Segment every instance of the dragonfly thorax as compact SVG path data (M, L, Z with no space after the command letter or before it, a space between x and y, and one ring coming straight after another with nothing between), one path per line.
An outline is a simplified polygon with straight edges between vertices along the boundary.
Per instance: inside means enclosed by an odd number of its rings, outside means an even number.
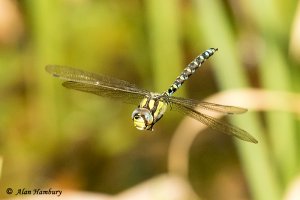
M152 130L153 125L160 119L161 119L166 110L167 106L167 105L166 101L161 98L157 97L159 96L152 95L152 96L144 98L139 105L138 108L135 109L132 114L132 119L136 128L140 130Z

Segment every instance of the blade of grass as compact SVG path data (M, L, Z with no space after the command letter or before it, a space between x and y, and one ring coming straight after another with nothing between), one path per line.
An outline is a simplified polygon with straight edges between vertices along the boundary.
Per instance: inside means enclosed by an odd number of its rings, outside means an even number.
M150 39L150 45L152 57L153 65L153 70L155 86L156 90L161 92L167 89L172 83L176 77L181 71L183 68L182 62L182 58L179 43L180 34L178 25L179 19L178 12L179 14L179 1L169 1L151 0L147 0L146 3L148 23L148 31Z
M34 63L30 63L30 66L26 66L25 70L24 70L27 81L33 83L39 83L35 85L38 90L34 91L30 88L31 84L28 84L28 89L29 93L28 96L29 102L31 102L37 110L37 117L36 122L32 128L34 138L33 141L39 141L40 137L49 142L40 145L55 145L51 141L57 140L59 133L57 130L58 118L58 109L55 104L55 97L60 96L55 94L53 87L53 85L49 83L54 81L51 78L45 71L45 65L51 63L61 63L63 55L63 34L62 19L65 19L61 14L61 7L58 1L26 1L25 5L30 19L32 23L33 47L32 52L34 56Z
M258 28L257 32L263 37L265 49L264 48L265 55L262 56L259 65L259 69L261 81L264 87L268 89L286 91L291 91L291 80L287 58L287 53L284 53L285 49L285 46L280 46L279 39L282 38L288 38L291 24L290 20L291 14L285 15L286 11L285 7L291 7L291 3L288 3L284 6L279 2L267 0L263 2L264 6L261 5L261 1L253 0L255 1L242 1L242 7L250 13L249 17ZM267 114L267 123L271 134L270 135L272 145L272 149L278 169L282 178L284 185L287 185L297 171L297 142L295 126L292 114L281 112L271 112ZM280 19L276 16L284 16Z
M245 87L249 84L245 74L241 68L242 64L238 57L237 52L235 49L235 39L229 23L229 18L224 12L225 8L220 1L203 1L195 1L198 17L197 19L203 36L202 41L211 46L217 46L220 50L219 55L211 62L215 62L215 72L221 88L226 89L238 87ZM280 198L281 193L278 180L271 162L270 161L270 156L263 133L258 117L255 113L248 113L236 119L233 122L237 123L256 137L259 141L258 145L252 146L254 145L237 142L237 146L239 151L240 157L243 163L243 167L250 187L251 193L255 199L265 200L266 199L271 199L275 200Z
M289 113L285 112L273 111L266 114L270 136L273 151L278 169L283 179L284 185L288 185L289 180L290 182L297 171L297 142L296 134L295 125L293 121L293 115ZM282 54L278 48L273 42L269 42L268 47L266 50L266 54L263 58L261 66L260 71L262 82L265 88L269 89L285 91L290 91L290 85L288 69L286 62ZM287 105L290 102L286 102Z

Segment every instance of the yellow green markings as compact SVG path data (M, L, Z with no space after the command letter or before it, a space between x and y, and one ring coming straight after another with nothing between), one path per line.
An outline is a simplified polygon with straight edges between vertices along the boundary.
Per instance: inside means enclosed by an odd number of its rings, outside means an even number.
M140 107L142 108L146 106L147 104L148 98L144 98L141 102L139 106Z
M165 112L167 108L167 103L166 103L163 101L158 101L158 104L154 113L154 119L156 119L155 122L156 122L162 117Z
M154 107L155 100L151 99L150 98L148 106L149 110L152 110Z

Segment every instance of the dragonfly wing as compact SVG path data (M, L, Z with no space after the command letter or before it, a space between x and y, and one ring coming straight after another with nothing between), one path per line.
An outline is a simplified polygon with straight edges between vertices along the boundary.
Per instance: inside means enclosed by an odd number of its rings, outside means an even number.
M191 109L198 108L208 110L210 110L227 114L239 114L247 112L247 109L239 107L233 106L222 105L218 104L201 101L197 100L184 98L171 96L168 100L172 103L179 104Z
M150 92L146 90L138 88L133 84L119 79L93 73L70 67L57 65L46 65L46 71L53 75L53 76L67 81L62 84L67 88L68 88L91 93L104 97L108 97L122 101L126 103L132 103L136 104Z
M247 112L248 110L244 108L233 106L223 105L207 102L202 102L197 105L200 107L202 107L209 110L212 110L224 113L231 114L241 114Z
M46 69L47 72L51 74L55 77L68 81L80 82L81 83L96 85L107 85L113 87L117 87L126 89L127 88L137 88L135 85L123 80L103 75L93 73L84 71L79 69L72 68L72 67L56 65L47 65L45 69ZM142 91L142 88L138 90Z
M174 103L175 109L199 121L204 124L213 129L229 135L232 135L242 140L254 143L258 143L258 141L252 136L247 132L237 127L227 123L214 118L205 114L199 112L191 108L184 106L180 104Z
M112 87L105 85L94 85L71 81L67 81L62 84L64 87L81 91L95 94L99 96L106 97L118 100L127 103L133 104L137 104L145 97L146 93L138 91L138 90L130 88L118 88Z

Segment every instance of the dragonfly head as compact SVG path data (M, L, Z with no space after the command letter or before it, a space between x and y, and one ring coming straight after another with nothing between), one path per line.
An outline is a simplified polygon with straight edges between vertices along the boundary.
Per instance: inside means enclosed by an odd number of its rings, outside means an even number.
M152 130L152 128L154 120L152 113L148 109L144 108L138 108L134 110L132 114L132 119L134 123L134 126L139 130Z

